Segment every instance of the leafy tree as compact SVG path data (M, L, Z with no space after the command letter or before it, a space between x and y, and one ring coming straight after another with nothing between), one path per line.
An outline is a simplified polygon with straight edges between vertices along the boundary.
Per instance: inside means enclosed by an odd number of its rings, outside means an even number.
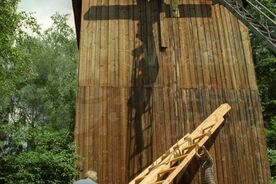
M36 77L26 83L17 94L19 103L17 103L19 107L27 118L33 122L37 122L50 124L54 128L64 128L73 130L74 117L75 113L76 71L77 50L76 41L73 30L66 23L68 15L57 15L52 16L53 22L53 26L47 30L38 38L33 38L32 42L28 41L25 43L23 48L33 64L33 70L35 71Z
M77 49L75 36L73 31L66 23L68 16L55 14L52 18L54 23L51 28L42 33L36 23L35 19L23 12L16 12L18 0L0 0L0 71L0 179L0 183L70 183L75 173L75 160L72 131L73 127L75 108L76 68Z
M23 12L17 14L17 6L18 0L0 0L1 7L0 8L0 64L0 95L1 105L0 111L6 108L9 103L9 98L16 88L16 84L23 82L32 76L32 72L30 68L30 63L24 56L23 52L17 46L21 44L23 40L27 39L29 38L28 33L24 32L22 28L29 29L34 32L38 32L38 26L35 21L32 17Z
M268 148L268 154L269 158L272 177L276 179L276 84L276 61L275 54L268 50L266 46L256 37L252 33L251 40L255 65L256 72L258 85L260 94L263 111L263 113L265 124L265 130ZM262 5L263 4L274 13L276 13L276 8L275 3L271 0L261 0ZM256 13L252 10L249 10L254 14ZM276 180L273 180L273 183L276 183Z
M275 184L276 182L276 116L272 118L271 123L269 127L265 129L266 136L268 147L268 155L270 164L272 179L273 177Z

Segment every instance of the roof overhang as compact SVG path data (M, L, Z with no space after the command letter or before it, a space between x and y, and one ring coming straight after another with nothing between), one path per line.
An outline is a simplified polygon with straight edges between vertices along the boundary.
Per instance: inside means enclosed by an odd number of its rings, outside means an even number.
M78 44L79 45L80 38L80 34L81 20L81 15L82 11L81 13L82 7L82 0L72 0L73 9L74 13L75 25L77 38Z

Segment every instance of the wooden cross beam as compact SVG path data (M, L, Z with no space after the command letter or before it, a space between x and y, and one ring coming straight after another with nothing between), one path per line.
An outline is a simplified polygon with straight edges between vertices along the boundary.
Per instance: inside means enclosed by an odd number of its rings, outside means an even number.
M163 28L167 26L167 18L178 18L201 17L211 17L211 3L199 4L179 4L179 0L159 0L158 5L159 17L152 17L152 24L158 21L159 27L160 48L166 48L168 45L168 40L163 39L168 37L163 35L168 34ZM95 6L91 6L84 16L84 20L125 20L129 19L136 20L140 20L139 16L134 15L139 11L137 7L141 7L142 2L146 7L155 1L151 0L149 1L147 0L137 0L137 3L134 5L109 5ZM96 16L97 12L116 12L111 15L107 13L108 14L101 14L101 16ZM201 12L199 11L190 11L194 9L194 10L201 9L205 9L204 13L199 14L195 12ZM125 13L118 13L120 12L126 12L131 10L135 13L131 16Z

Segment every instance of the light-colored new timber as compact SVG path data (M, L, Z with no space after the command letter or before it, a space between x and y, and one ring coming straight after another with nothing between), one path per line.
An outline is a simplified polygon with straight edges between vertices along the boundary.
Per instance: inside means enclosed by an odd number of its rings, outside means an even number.
M192 134L187 134L182 138L172 147L161 156L152 164L128 184L135 184L137 183L142 184L153 183L158 182L159 175L164 173L173 172L161 183L167 184L171 183L176 177L188 164L195 155L197 151L196 150L204 145L204 144L215 131L219 128L223 121L223 116L232 108L227 104L223 104L218 108L205 120L194 130ZM174 160L176 152L186 156L185 157L184 160L178 165L174 167L169 163ZM198 135L204 135L200 139ZM208 132L211 134L206 134Z

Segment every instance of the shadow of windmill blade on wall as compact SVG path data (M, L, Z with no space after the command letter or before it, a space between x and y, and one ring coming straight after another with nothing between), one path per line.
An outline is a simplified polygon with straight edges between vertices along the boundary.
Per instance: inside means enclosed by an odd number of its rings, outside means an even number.
M127 12L131 10L138 11L137 6L138 5L113 5L107 6L109 5L103 6L91 6L84 16L84 20L128 20L130 19L135 20L134 16L131 16L131 17L127 14L121 12ZM179 6L179 14L180 14L179 18L203 17L211 17L211 5L209 4L182 4L180 5ZM170 14L170 5L165 5L166 18L173 18ZM204 10L202 14L199 14L195 12L201 12L199 11L190 11L193 10L201 10L199 9ZM111 13L102 15L101 12L113 12ZM97 14L101 14L101 16L97 16Z

